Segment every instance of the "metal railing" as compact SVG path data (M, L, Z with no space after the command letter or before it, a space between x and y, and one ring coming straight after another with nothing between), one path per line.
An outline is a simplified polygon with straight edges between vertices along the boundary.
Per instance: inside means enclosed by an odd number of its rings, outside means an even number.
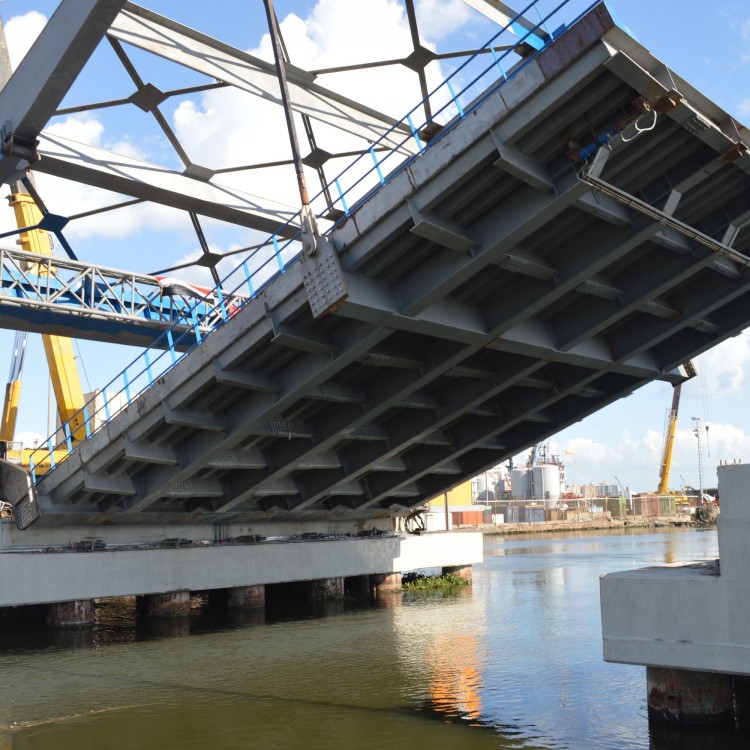
M199 290L188 284L179 285L170 280L49 256L14 249L0 248L0 309L19 308L62 312L67 316L78 316L87 320L96 319L108 321L114 334L121 323L134 323L162 331L172 328L174 332L192 331L196 323L204 336L220 322L222 314L217 306L216 291L201 299L207 290ZM244 296L235 295L223 301L230 310L244 304Z
M519 72L545 47L602 0L592 2L568 24L562 23L562 11L572 0L534 0L452 73L366 151L352 162L312 199L311 204L317 217L329 217L337 210L341 213L329 232L467 116ZM255 298L264 287L296 261L302 251L299 233L281 244L280 235L296 220L301 222L299 212L231 271L213 291L214 305L208 296L188 310L147 349L103 388L100 394L101 406L93 399L71 420L83 417L87 439L122 407L130 403L211 333L202 331L195 312L199 305L210 305L216 322L211 331L221 327L230 317L222 288L231 288L231 295L244 296L244 303ZM34 483L41 479L34 467L48 460L52 472L56 464L55 447L69 455L73 450L70 424L66 424L31 454L30 469ZM418 152L405 158L402 146L413 138ZM519 25L532 11L538 22ZM327 197L333 192L337 197L330 204ZM191 336L194 343L185 347ZM381 149L388 141L388 150Z

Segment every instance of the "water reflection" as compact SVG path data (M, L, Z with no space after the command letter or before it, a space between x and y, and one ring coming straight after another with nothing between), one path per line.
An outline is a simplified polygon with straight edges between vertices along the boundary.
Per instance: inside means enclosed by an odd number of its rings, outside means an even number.
M430 668L429 688L430 700L430 709L443 715L450 719L456 719L474 724L478 722L482 714L481 692L482 688L482 672L479 660L480 646L476 636L464 634L454 638L448 636L436 637L428 650L428 657Z
M12 629L0 618L0 750L78 750L82 747L195 748L275 747L335 750L354 747L447 750L483 748L606 748L610 750L667 750L696 747L740 748L736 734L682 736L649 727L642 709L645 693L645 669L602 662L598 583L601 573L661 561L667 548L676 560L717 557L715 535L683 531L672 537L666 534L578 536L552 539L487 539L488 550L496 552L474 571L473 587L427 596L387 594L371 603L368 596L331 602L297 602L268 595L266 609L227 611L197 597L189 619L152 621L138 614L135 599L99 601L93 630L59 633L39 627Z

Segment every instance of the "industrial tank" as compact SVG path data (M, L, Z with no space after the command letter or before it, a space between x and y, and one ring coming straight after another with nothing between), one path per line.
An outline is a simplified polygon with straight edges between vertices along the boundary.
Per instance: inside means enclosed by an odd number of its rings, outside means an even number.
M510 473L511 479L511 498L515 500L526 500L531 499L531 476L530 469L527 468L523 469L512 469Z
M560 469L558 465L553 463L542 463L532 469L535 473L534 480L535 485L534 489L545 501L545 507L550 508L557 507L560 499Z
M512 469L511 474L511 497L515 500L544 500L545 508L553 508L559 506L560 496L560 467L554 463L546 463L522 469Z

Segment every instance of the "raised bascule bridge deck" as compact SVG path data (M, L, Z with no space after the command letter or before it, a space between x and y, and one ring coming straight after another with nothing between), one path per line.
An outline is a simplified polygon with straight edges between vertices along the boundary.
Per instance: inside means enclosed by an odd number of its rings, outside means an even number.
M75 525L200 524L363 520L404 512L652 381L682 382L681 364L740 331L750 322L750 279L746 254L750 237L750 162L747 131L637 44L601 4L461 112L455 122L355 206L322 240L315 255L302 254L260 292L46 474L38 473L33 491L39 509L26 519L35 526Z
M169 524L368 519L417 505L656 379L677 383L686 377L680 364L741 331L750 321L750 278L745 254L750 238L750 163L746 131L624 33L601 4L488 92L421 153L391 175L328 233L315 254L302 256L43 477L36 476L37 525Z

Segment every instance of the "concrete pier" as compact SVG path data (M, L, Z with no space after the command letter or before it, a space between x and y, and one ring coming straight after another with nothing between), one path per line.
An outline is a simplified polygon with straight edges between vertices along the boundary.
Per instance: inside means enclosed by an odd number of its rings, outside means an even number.
M733 682L731 675L674 669L647 667L648 718L680 724L709 724L734 723L734 705Z
M264 607L265 603L265 585L253 585L255 586L233 587L226 590L226 605L231 609L248 609Z
M53 603L49 605L47 617L47 623L55 628L72 629L86 628L92 626L94 622L94 602L90 599L84 600L76 600Z
M373 594L380 595L401 591L402 587L402 573L390 573L388 574L378 574L370 576L370 583Z
M184 590L160 594L154 594L144 597L144 609L148 616L158 618L182 618L190 616L190 591Z
M746 725L750 716L750 702L747 679L750 675L750 631L747 626L750 613L750 546L746 543L750 535L750 465L734 464L718 467L721 512L718 519L719 559L636 570L605 575L600 580L604 657L606 661L646 665L647 671L649 717L682 724L731 721Z

